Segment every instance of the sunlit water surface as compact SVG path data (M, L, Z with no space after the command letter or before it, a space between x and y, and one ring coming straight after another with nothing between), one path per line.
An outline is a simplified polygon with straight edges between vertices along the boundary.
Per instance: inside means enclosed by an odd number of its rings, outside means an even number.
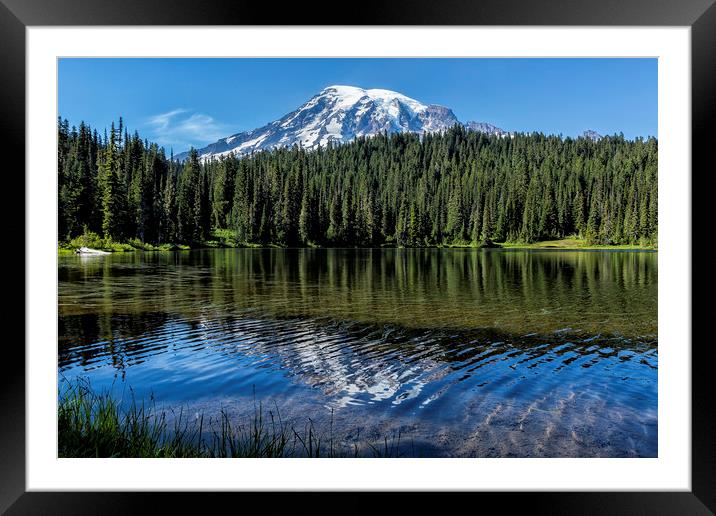
M96 390L111 390L118 396L154 399L157 405L211 417L224 409L239 420L253 413L257 402L278 412L287 421L302 426L308 418L345 446L391 440L399 456L530 457L657 457L657 253L621 251L411 250L342 250L220 249L171 253L135 253L59 258L59 333L58 368L60 383L86 377Z

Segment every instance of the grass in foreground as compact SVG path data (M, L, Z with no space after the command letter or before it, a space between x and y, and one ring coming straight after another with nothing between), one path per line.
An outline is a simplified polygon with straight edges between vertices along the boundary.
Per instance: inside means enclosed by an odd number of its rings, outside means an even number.
M107 393L95 393L87 382L81 381L68 386L60 395L58 406L58 456L78 458L104 457L159 458L316 457L357 457L361 456L400 457L400 434L389 439L385 437L381 443L365 443L365 449L355 443L339 443L334 439L332 418L328 432L318 432L310 418L302 429L282 421L278 410L266 411L261 404L255 407L253 418L241 424L234 422L223 408L217 419L205 422L204 415L192 421L182 412L176 413L157 410L152 400L149 406L132 398L129 408L123 409L122 404ZM168 424L170 414L173 424Z

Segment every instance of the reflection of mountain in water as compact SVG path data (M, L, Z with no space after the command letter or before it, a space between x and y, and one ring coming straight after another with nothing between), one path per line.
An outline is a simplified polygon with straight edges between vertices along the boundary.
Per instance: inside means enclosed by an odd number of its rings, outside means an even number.
M584 337L564 332L548 336L533 335L517 336L490 330L407 329L393 326L378 326L343 322L291 319L278 320L229 317L220 320L182 321L165 321L156 316L157 328L133 338L131 326L126 327L127 336L85 345L60 349L60 367L62 371L74 368L89 370L107 365L121 370L162 354L170 355L169 364L179 372L186 362L194 363L207 378L219 377L223 383L233 374L262 369L269 369L323 392L330 406L337 407L353 404L388 402L397 405L407 400L419 398L423 407L442 395L441 391L424 394L425 386L441 382L443 390L458 382L479 380L479 387L492 390L488 385L507 376L522 379L521 374L556 373L574 368L578 375L596 364L605 371L634 360L642 368L656 369L657 349L655 341L633 341L623 338ZM64 321L65 329L87 322L87 316ZM562 379L574 378L575 373L562 374ZM237 371L236 365L244 367L247 371Z
M320 418L335 410L337 431L346 436L373 429L377 438L404 427L428 454L444 456L656 456L657 446L656 254L648 253L493 252L430 250L243 250L101 257L96 261L60 260L58 374L69 379L86 375L98 389L131 387L138 396L171 405L191 404L213 410L225 402L251 410L253 391L260 400L274 400L304 417Z

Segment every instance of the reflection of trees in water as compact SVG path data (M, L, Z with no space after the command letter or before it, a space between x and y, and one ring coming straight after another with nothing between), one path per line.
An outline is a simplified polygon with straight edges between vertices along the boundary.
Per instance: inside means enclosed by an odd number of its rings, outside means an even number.
M609 331L625 333L656 333L656 255L644 253L545 253L420 250L288 250L263 253L229 253L215 265L226 270L222 286L230 282L232 289L213 289L214 301L244 306L263 300L262 308L275 315L318 315L325 314L376 322L397 322L404 325L500 326L514 330L530 330L529 324L539 325L532 330L560 329L560 319L569 324L579 323L594 331ZM631 325L642 323L635 331L618 325ZM547 321L542 314L545 310L553 315Z
M614 334L635 337L656 335L657 278L656 253L610 252L533 252L417 249L406 250L298 249L227 249L184 253L138 253L72 262L60 268L60 352L99 340L112 347L117 339L133 338L165 323L170 314L190 321L199 319L216 320L228 315L270 317L323 317L381 325L392 324L408 328L492 328L512 334L549 333L565 328L590 334Z
M83 368L89 368L98 357L110 357L111 365L118 370L124 370L127 365L128 357L141 357L148 346L158 350L169 347L170 341L163 344L153 339L141 339L145 334L154 332L167 323L167 313L139 313L135 314L87 313L68 316L60 316L58 320L58 346L59 366L61 367L70 362L76 363Z

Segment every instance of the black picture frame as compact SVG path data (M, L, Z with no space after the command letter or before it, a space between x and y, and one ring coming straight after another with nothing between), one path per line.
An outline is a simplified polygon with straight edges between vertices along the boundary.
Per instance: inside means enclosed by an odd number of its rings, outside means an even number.
M215 0L120 0L0 0L0 155L18 160L3 173L11 176L13 192L24 192L24 169L25 129L25 30L26 26L151 25L416 25L691 26L692 92L692 206L708 206L707 189L693 189L693 181L699 174L713 173L713 160L708 158L715 139L716 89L716 5L713 0L506 0L496 2L457 0L434 2L427 0L364 2L350 13L318 4L307 10L302 2L278 6L267 2ZM532 512L555 514L712 514L716 509L716 453L713 442L716 431L712 375L713 343L697 338L699 304L692 300L692 492L489 493L479 494L498 503L523 504ZM0 512L10 514L141 514L176 504L186 513L206 503L186 493L51 493L25 492L25 353L17 338L3 343L4 366L0 396ZM15 207L6 232L14 247L29 237L17 217L25 208ZM709 219L692 214L692 235L708 234ZM16 299L26 297L19 284L12 291ZM240 495L246 503L262 503L260 498L246 501L246 493ZM14 263L14 270L22 267L24 274L32 273L19 263ZM24 311L26 305L17 301L14 309ZM24 195L12 194L18 203L24 202ZM411 501L421 503L422 496L412 496ZM698 271L696 255L691 270ZM688 181L688 170L681 172Z

